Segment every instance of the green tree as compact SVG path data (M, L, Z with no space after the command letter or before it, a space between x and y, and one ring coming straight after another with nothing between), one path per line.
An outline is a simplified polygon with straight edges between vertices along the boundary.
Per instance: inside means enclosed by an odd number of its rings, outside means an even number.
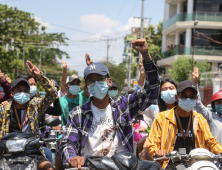
M143 37L147 40L149 48L150 53L155 62L156 63L160 58L162 43L162 38L163 22L161 21L159 21L159 24L155 26L151 24L146 28L143 29L144 33ZM139 55L137 50L133 49L132 52L134 57L136 57L137 59L135 63L132 63L132 70L131 74L133 78L134 77L136 76L136 72L138 67L138 54ZM129 41L129 36L131 40L132 36L134 39L139 38L140 38L140 31L136 31L136 32L130 35L128 35L124 38L126 45ZM127 52L127 48L126 49L125 47L124 52ZM160 67L159 71L161 72L162 69Z
M172 69L169 69L170 77L178 83L185 80L190 79L191 81L191 77L192 71L191 72L192 64L192 59L191 57L182 55L183 56L178 56L178 57L177 61L172 64ZM209 64L207 60L202 61L204 62L198 62L200 61L195 62L194 67L198 67L199 69L199 73L201 74L203 72L210 71L211 69L211 67L210 62Z
M119 91L119 93L121 92L124 86L124 81L126 77L126 70L125 70L123 65L120 63L119 65L115 65L113 62L109 62L108 65L108 67L111 79L112 79L112 81L116 83L118 87ZM102 63L106 65L106 61L102 61Z
M64 33L46 33L46 27L42 26L34 19L34 15L28 12L22 11L15 8L9 7L6 5L0 5L0 58L1 70L9 75L13 80L18 74L23 73L28 73L27 67L23 65L23 60L29 60L33 63L38 66L40 62L40 53L42 50L42 58L41 71L45 72L48 77L57 81L61 81L62 72L62 68L56 59L69 58L69 56L66 52L59 49L59 45L63 45L67 46L66 40L68 40Z

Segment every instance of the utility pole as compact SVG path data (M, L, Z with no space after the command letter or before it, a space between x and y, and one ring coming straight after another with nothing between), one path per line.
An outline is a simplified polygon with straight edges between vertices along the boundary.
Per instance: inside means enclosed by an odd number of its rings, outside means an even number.
M23 67L24 69L25 59L25 42L23 42Z
M110 41L116 41L116 39L112 39L108 38L109 39L103 39L105 40L101 39L101 41L106 41L107 43L107 50L106 63L106 64L108 68L109 56L109 51L110 45Z
M144 20L147 19L151 20L151 18L144 18L144 4L145 0L141 0L142 2L141 17L133 17L136 18L141 19L140 35L140 39L143 38L143 34L144 24ZM140 52L138 55L138 67L140 63ZM138 80L139 78L139 72L137 72L137 76L136 76Z
M110 46L109 41L110 41L108 37L107 42L107 53L106 62L108 67L109 54L109 50Z
M130 87L131 77L131 68L132 62L131 64L132 60L132 42L128 42L128 61L129 59L128 64L128 91L130 91ZM130 55L129 52L129 46L130 48Z

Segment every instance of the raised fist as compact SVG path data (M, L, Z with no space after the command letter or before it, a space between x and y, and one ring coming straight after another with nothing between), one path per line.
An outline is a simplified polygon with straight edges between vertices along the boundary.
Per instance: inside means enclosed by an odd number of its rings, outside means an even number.
M148 51L148 45L146 41L147 40L143 38L143 39L134 40L132 43L134 49L141 53L147 51Z

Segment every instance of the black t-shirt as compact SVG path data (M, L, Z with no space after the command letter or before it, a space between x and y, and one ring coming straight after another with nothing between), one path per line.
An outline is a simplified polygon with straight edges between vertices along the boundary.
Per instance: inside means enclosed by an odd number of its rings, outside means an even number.
M11 110L10 121L9 129L9 133L20 131L20 127L19 127L15 112L14 108L10 108L13 110ZM17 109L17 113L18 113L19 120L21 120L21 109Z
M179 148L186 148L186 153L189 154L189 152L193 149L195 149L195 138L193 130L192 116L191 115L191 120L190 127L187 134L185 141L184 140L183 136L182 135L181 130L179 125L178 120L177 121L178 132L176 141L174 149L175 150L179 151ZM189 117L180 117L179 116L180 120L183 130L185 136L187 128L189 121ZM177 118L177 117L176 115L176 120Z

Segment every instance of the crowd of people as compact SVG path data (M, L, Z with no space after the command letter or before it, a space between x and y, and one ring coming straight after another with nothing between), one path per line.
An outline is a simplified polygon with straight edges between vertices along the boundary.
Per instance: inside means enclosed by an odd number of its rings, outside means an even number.
M205 148L214 154L222 153L222 139L220 130L222 119L222 92L217 92L212 99L212 110L209 111L201 102L198 86L198 79L199 77L198 68L195 68L192 77L192 81L187 80L183 81L178 84L171 80L160 80L158 73L158 69L150 55L148 45L145 39L139 39L132 42L134 49L141 53L141 62L139 66L140 78L134 93L118 96L118 87L116 83L112 81L112 76L106 66L99 62L93 62L88 54L86 54L86 67L84 71L84 89L80 91L81 80L76 74L66 76L68 67L66 62L62 61L63 71L62 81L60 88L56 81L50 80L34 65L29 60L25 63L31 74L20 74L12 83L8 76L0 71L0 92L0 104L0 138L10 133L19 131L36 134L38 127L44 126L44 122L50 117L59 117L61 121L61 125L52 128L58 130L64 127L63 132L59 137L59 149L56 161L56 167L53 166L49 158L51 153L47 148L43 148L37 152L33 153L29 153L29 157L38 157L39 165L39 170L45 170L62 169L62 164L67 162L73 167L81 168L84 164L85 156L106 156L111 157L116 153L122 151L132 152L135 146L134 141L134 131L132 123L132 119L142 114L144 118L140 123L139 131L147 131L149 134L140 139L138 143L138 158L147 160L154 159L154 155L158 157L164 157L172 151L181 148L186 148L187 155L192 150L196 148ZM161 165L163 169L175 169L178 165L182 164L187 167L190 166L183 162L173 162L167 159L157 162ZM42 97L37 97L37 81L45 90L45 95Z
M169 45L171 46L167 46L167 50L164 54L164 57L169 57L173 55L179 55L184 54L184 45Z

